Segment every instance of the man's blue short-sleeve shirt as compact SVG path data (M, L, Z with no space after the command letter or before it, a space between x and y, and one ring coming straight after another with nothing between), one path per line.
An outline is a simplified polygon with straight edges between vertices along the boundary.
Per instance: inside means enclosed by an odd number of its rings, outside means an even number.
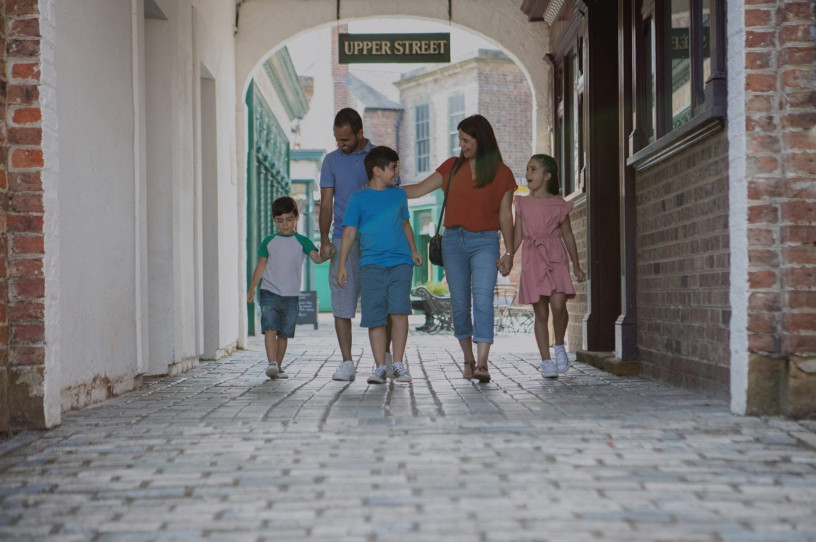
M333 237L342 237L343 220L350 197L368 183L368 178L365 170L364 157L373 146L369 140L366 145L361 151L344 154L339 148L327 154L323 161L321 171L320 188L333 188L334 192L333 200Z

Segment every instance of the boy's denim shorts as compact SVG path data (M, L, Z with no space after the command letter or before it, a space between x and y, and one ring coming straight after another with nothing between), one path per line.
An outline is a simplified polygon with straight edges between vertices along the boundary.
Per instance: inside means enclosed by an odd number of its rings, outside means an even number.
M402 264L391 267L386 267L369 265L360 267L361 297L361 327L373 328L386 325L387 314L411 314L412 310L410 298L410 294L413 271L413 266L409 264Z
M260 294L261 324L263 333L270 331L277 331L278 336L284 338L293 338L295 334L295 330L298 316L298 296L283 296L261 289Z

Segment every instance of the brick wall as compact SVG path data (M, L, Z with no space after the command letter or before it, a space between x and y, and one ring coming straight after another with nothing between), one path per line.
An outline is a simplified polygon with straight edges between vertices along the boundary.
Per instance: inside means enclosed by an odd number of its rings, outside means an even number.
M753 376L749 381L749 412L773 412L777 407L785 414L816 416L816 367L812 367L816 353L816 139L814 102L816 78L816 45L813 40L816 5L812 1L751 1L745 11L746 170L748 214L748 340ZM777 380L782 381L781 390L757 390Z
M6 28L5 3L0 1L0 59L0 435L9 429L8 386L8 375L7 371L9 339L8 330L7 266L7 258L8 248L5 216L8 211L8 202L7 163L8 147L6 117L7 103L6 52Z
M730 314L729 291L728 175L728 144L726 131L722 131L664 163L636 175L637 216L637 297L638 315L637 330L642 372L646 377L659 379L724 398L729 397L730 382L729 363L729 328Z
M528 82L519 68L513 63L487 61L480 64L478 77L479 91L479 101L478 112L484 116L491 122L505 162L516 177L524 177L526 165L532 153L531 135L532 131L532 96Z
M9 427L44 427L43 383L45 368L44 281L43 193L41 179L43 163L41 112L39 101L40 63L40 20L37 0L6 0L5 5L5 73L8 77L5 86L3 164L6 170L1 173L5 219L3 225L1 255L4 259L1 319L8 323L2 327L2 359L7 371Z
M569 352L576 352L584 349L583 340L583 322L588 310L587 286L589 282L579 283L575 281L570 262L570 272L576 293L575 297L567 302L567 307L569 315L569 321L567 329L567 348ZM586 257L588 253L587 207L585 199L581 203L576 203L569 215L570 223L576 243L579 257L581 261L581 268L586 272L589 268Z
M346 64L339 64L338 34L348 32L348 25L337 25L332 28L332 33L331 37L332 43L332 57L331 61L333 85L334 109L335 113L341 109L348 107L356 108L356 104L346 84L346 79L349 73L349 66Z
M363 113L364 132L367 138L375 145L386 145L397 151L397 128L402 111L401 110L379 109L366 109Z

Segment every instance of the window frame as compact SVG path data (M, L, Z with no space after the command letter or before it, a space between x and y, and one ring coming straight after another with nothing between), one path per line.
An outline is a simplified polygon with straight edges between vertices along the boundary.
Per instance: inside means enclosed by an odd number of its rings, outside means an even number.
M416 173L426 173L430 171L431 141L430 104L426 102L414 106L414 148L415 158L414 162ZM419 115L420 110L424 110L425 116L422 120ZM421 129L425 133L423 138L420 133Z
M691 118L677 127L672 127L671 101L672 97L670 52L669 48L671 25L671 2L648 0L641 0L633 31L636 59L636 93L638 98L633 109L635 131L631 137L631 147L635 151L627 160L627 164L639 171L664 161L724 127L727 109L727 92L725 62L725 0L709 0L709 48L710 76L703 82L704 32L702 12L704 0L689 0L690 16L688 29L691 90ZM646 111L654 96L654 118ZM650 90L652 70L655 77L654 93ZM652 44L646 43L651 34Z
M454 151L454 149L459 149L458 139L459 135L457 125L466 117L465 110L465 96L463 92L458 91L448 95L448 152L450 156L456 156L460 153ZM455 99L461 99L461 110L453 111L451 102Z

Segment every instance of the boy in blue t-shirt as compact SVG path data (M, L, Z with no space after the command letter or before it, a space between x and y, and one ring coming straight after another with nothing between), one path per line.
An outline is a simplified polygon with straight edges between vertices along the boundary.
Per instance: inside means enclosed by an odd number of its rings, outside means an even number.
M294 337L298 314L298 305L301 283L302 266L307 255L317 264L324 262L332 256L323 257L310 239L296 232L298 213L297 205L294 199L287 195L276 199L272 204L272 214L279 233L267 236L262 242L258 251L259 258L253 274L247 297L248 303L253 303L255 290L261 280L260 300L261 320L267 358L269 364L266 373L269 378L288 378L283 369L282 363L288 343L288 338Z
M414 265L421 265L422 258L417 251L413 231L410 225L407 198L404 190L397 185L399 155L389 147L379 146L371 149L364 160L369 183L350 197L345 213L338 268L336 279L339 286L344 288L348 281L346 261L358 229L360 234L361 327L369 327L369 337L376 366L367 383L383 384L386 380L386 317L391 315L393 351L393 377L396 382L411 382L411 377L403 361L408 332L408 315L412 312L410 293Z

